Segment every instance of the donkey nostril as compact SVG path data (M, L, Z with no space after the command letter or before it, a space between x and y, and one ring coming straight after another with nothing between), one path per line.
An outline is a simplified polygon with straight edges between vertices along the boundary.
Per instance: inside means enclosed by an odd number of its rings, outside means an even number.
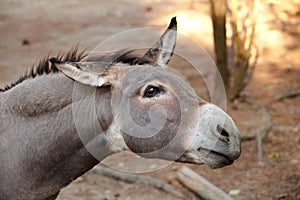
M217 125L217 131L220 135L224 137L229 138L229 133L219 125Z

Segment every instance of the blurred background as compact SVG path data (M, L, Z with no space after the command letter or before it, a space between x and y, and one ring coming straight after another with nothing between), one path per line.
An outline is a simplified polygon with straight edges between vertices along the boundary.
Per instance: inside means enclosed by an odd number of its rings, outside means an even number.
M196 199L200 198L179 183L175 172L184 165L188 166L236 199L300 199L300 74L300 0L228 1L222 16L222 8L218 6L219 0L146 0L142 1L132 0L113 0L109 1L85 0L71 0L67 1L51 0L33 0L29 1L15 0L0 0L0 88L4 87L17 79L45 56L67 51L79 42L81 49L91 50L99 43L114 34L134 28L151 27L166 27L173 16L177 16L179 33L183 34L204 48L213 59L219 57L216 45L222 45L222 41L214 40L214 27L222 27L222 23L212 25L214 17L226 17L225 49L226 67L217 62L219 68L228 70L226 77L232 77L228 82L228 99L227 112L232 115L240 130L243 140L241 158L232 165L221 169L212 170L207 167L174 163L162 169L146 174L159 179L164 180L186 195L185 199ZM58 199L181 199L147 185L121 182L95 173L88 173L75 181L61 192ZM172 61L170 65L183 74L201 97L209 101L206 87L203 81L193 75L194 71L185 69L186 63ZM128 165L124 155L117 155L108 161L121 166ZM190 50L188 46L183 44L178 48L186 48L188 54L195 57L199 55ZM244 75L235 76L239 70L245 71ZM199 58L199 66L208 63ZM247 63L245 68L241 70L240 63ZM212 76L209 68L204 76Z

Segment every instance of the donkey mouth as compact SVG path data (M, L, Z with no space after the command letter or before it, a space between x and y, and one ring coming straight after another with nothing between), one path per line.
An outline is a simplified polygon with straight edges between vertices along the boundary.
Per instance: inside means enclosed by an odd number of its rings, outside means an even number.
M219 168L223 167L227 165L231 165L234 161L234 160L230 158L226 155L222 153L212 150L205 149L200 148L197 152L202 156L200 158L204 163L212 168Z
M200 148L196 150L198 151L189 151L183 154L177 161L178 162L182 162L194 164L205 164L214 169L216 168L220 168L229 165L231 165L234 161L227 156L219 152L212 150L205 149L201 148Z

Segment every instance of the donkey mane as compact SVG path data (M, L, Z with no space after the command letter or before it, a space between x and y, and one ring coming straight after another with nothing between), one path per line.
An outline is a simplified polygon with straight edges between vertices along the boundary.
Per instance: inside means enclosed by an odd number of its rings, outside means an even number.
M140 65L153 62L150 60L145 58L140 55L133 53L135 50L126 49L98 54L94 54L96 55L91 54L91 57L87 57L88 54L86 50L79 51L78 45L76 45L66 53L61 53L57 54L56 58L64 62L77 62L81 61L86 58L87 61L95 62L99 61L104 62L109 66L115 63L122 63L131 65L140 64ZM37 66L33 66L31 69L26 71L18 80L3 88L0 88L0 92L4 92L12 88L21 83L25 80L46 74L54 73L58 73L60 72L55 65L49 62L50 56L47 56L40 60Z
M0 93L8 90L28 79L30 78L34 78L41 75L53 73L58 73L59 71L55 66L48 61L49 60L49 56L47 56L40 60L37 66L33 66L30 70L27 70L18 80L14 82L2 89L0 89ZM70 50L65 54L61 53L60 52L57 56L58 58L68 62L77 62L87 56L87 55L85 51L86 50L78 52L78 45L76 45Z

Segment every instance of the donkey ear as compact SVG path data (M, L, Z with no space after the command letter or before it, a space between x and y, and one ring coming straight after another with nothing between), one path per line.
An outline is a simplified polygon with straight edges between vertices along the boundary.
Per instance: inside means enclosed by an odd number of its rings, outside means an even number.
M103 74L90 71L82 64L78 62L64 62L56 58L50 58L49 61L62 72L67 76L72 79L86 85L95 86L99 87L108 84L108 82Z
M142 58L149 59L153 61L153 63L159 66L163 67L168 64L173 54L174 49L176 44L177 30L177 24L176 17L173 17L167 29L160 38L146 53Z

